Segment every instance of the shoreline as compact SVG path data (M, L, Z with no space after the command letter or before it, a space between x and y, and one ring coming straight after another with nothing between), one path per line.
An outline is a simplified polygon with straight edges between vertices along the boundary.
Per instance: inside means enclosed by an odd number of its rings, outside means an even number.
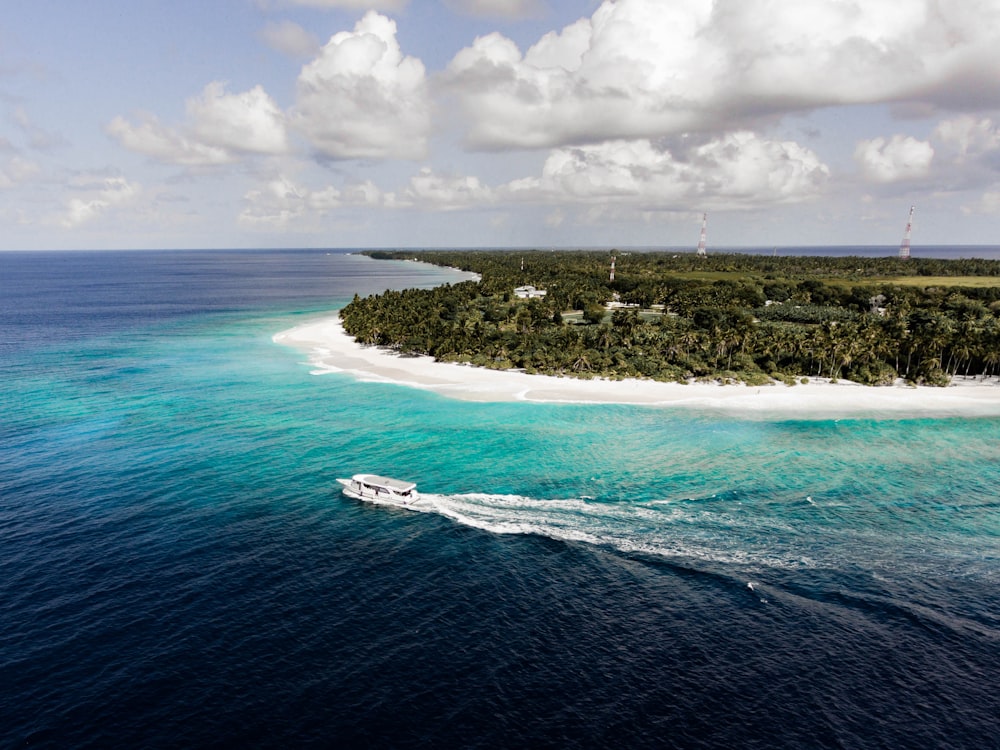
M635 379L622 380L584 379L483 368L465 364L436 362L431 356L404 356L387 349L359 344L344 331L337 312L273 335L273 342L306 352L313 374L346 373L363 382L381 382L428 390L443 396L467 401L584 404L620 404L670 408L681 408L750 415L814 418L842 417L889 418L926 417L977 417L1000 416L1000 382L958 379L947 387L897 385L875 387L844 381L832 383L820 378L810 378L808 383L789 386L777 383L762 386L728 385L713 383L672 383Z

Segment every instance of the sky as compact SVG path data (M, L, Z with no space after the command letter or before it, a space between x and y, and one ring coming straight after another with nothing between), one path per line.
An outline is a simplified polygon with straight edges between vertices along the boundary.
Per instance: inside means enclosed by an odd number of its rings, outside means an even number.
M34 0L6 3L0 18L0 250L306 247L658 247L695 249L703 215L708 214L708 247L844 245L898 246L914 205L913 245L1000 245L1000 0L211 0Z

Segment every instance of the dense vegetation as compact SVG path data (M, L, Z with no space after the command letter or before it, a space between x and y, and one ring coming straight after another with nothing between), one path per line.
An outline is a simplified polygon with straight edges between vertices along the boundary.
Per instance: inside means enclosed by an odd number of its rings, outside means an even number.
M943 385L955 374L994 377L1000 369L1000 262L977 259L952 260L844 257L779 257L731 254L700 257L690 253L617 253L615 280L609 281L610 256L607 252L410 251L369 253L375 258L414 259L475 272L481 279L431 289L394 291L362 299L357 297L341 312L344 328L360 342L487 367L583 377L638 377L684 382L693 378L758 383L818 376L877 385L903 378L910 382ZM518 299L513 288L529 284L548 291L544 298Z

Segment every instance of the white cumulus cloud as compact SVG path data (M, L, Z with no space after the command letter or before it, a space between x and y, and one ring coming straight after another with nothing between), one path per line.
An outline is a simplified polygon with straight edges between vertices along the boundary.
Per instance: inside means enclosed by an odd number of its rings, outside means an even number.
M934 149L930 143L911 137L896 134L887 140L881 137L860 142L855 149L854 157L866 178L879 183L888 183L921 178L928 174L934 157Z
M653 137L715 128L723 117L730 127L748 126L761 117L827 106L909 101L939 107L1000 104L1000 4L995 0L943 3L932 0L802 0L781 4L768 0L605 0L591 16L544 37L522 54L514 42L496 33L481 37L453 57L444 77L462 105L469 124L468 143L480 148L547 147L622 138Z
M153 115L142 115L138 124L134 124L120 116L115 117L107 127L107 132L125 148L163 162L188 166L225 164L234 160L233 156L223 149L202 144L182 134L175 129L164 126Z
M939 122L932 135L941 158L936 160L936 183L953 190L987 191L971 206L962 206L965 212L991 214L995 213L996 199L1000 192L1000 128L991 118L967 114Z
M316 59L303 67L297 82L297 101L292 119L297 128L320 153L335 158L381 159L386 158L419 159L426 153L428 132L431 124L430 103L424 66L418 59L403 55L396 38L397 27L394 21L370 10L356 25L353 31L336 33L323 48Z
M516 180L502 187L503 195L512 200L540 200L552 203L622 203L655 210L683 210L693 205L704 207L734 209L803 201L815 197L829 178L829 170L813 152L793 142L768 140L741 130L676 154L656 147L647 139L611 141L595 145L554 150L547 158L541 176Z
M492 202L494 198L493 191L475 176L439 175L429 168L425 168L411 178L406 188L398 195L394 196L394 204L409 206L414 205L435 210L448 211L486 205Z
M953 152L959 160L976 159L984 155L1000 150L1000 128L989 118L970 115L961 116L940 122L934 132L934 136Z
M285 175L279 175L268 181L263 187L250 190L244 196L244 207L239 217L240 223L250 226L264 226L272 228L286 228L342 207L359 207L380 205L383 201L383 194L372 182L366 181L341 188L329 185L319 189L314 189L298 184Z
M378 206L388 209L414 209L445 212L482 208L496 209L523 203L540 203L559 209L582 205L587 211L685 211L693 205L706 209L742 209L801 202L817 197L829 179L829 170L812 151L793 142L764 139L744 130L695 145L666 150L646 139L611 141L594 145L553 150L546 159L540 175L521 178L493 188L476 176L439 172L427 166L417 171L400 191L382 192L371 181L340 188L308 189L281 175L244 196L245 208L239 220L246 225L289 226L343 207Z
M207 85L200 96L189 100L186 107L188 115L193 124L192 129L197 139L203 143L231 151L264 154L279 154L287 151L288 145L283 113L271 97L259 85L246 92L234 94L227 93L223 83L214 82Z
M144 115L137 126L120 116L113 119L107 128L108 133L126 148L164 162L189 166L226 164L235 161L243 154L284 154L289 148L284 113L259 85L243 93L229 94L221 82L212 82L205 87L200 96L189 99L186 104L188 122L181 128L164 126L152 115Z
M244 197L245 208L241 213L239 219L241 223L252 225L268 225L276 227L282 227L303 216L306 209L306 192L283 175L270 180L263 188L248 191Z
M108 177L86 187L82 194L71 198L59 223L66 228L73 228L92 220L114 207L129 203L138 195L140 189L137 184L131 183L122 177Z

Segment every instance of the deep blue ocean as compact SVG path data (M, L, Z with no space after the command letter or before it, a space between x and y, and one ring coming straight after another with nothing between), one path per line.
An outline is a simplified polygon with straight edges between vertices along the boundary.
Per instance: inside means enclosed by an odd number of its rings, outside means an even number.
M272 342L274 334L335 310L358 294L456 281L458 273L417 263L378 261L340 251L0 252L0 746L51 748L998 748L1000 739L1000 419L791 420L629 406L462 402L398 385L354 381L348 374L312 375L303 353ZM435 513L412 513L343 498L333 479L366 470L411 479L434 500Z

